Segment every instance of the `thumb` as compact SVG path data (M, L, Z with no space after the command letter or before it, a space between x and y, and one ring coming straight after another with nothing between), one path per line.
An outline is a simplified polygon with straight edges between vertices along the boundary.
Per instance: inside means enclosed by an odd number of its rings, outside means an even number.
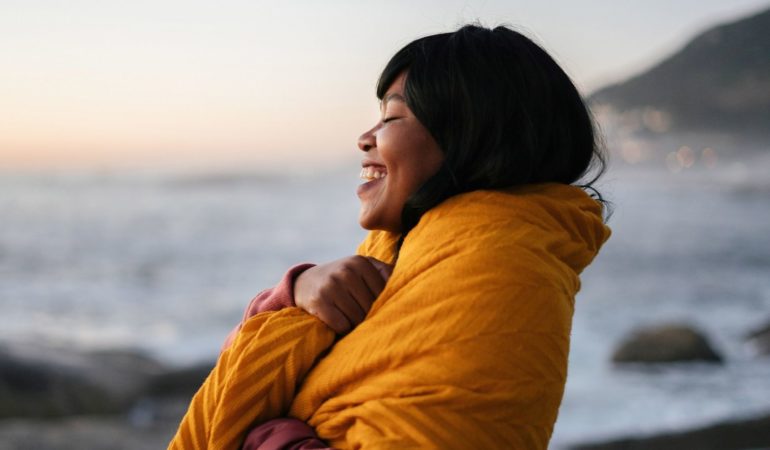
M371 257L367 257L368 261L376 268L384 280L387 282L391 275L393 270L393 265L388 264L375 258Z

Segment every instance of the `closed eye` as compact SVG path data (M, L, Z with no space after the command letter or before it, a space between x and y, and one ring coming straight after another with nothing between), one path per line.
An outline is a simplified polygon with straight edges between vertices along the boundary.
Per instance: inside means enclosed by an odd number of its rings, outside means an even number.
M401 118L399 117L390 117L382 120L383 123L387 123L394 120Z

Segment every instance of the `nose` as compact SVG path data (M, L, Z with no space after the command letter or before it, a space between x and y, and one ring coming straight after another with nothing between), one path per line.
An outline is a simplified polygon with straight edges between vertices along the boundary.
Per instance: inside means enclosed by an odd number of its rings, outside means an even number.
M368 152L372 148L376 146L376 142L375 131L377 127L373 127L373 128L367 131L361 135L358 139L358 146L361 151Z

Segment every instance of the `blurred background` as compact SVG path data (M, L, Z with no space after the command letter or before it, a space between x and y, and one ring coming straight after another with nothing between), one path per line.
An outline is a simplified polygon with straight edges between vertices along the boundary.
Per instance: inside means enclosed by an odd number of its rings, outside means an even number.
M162 448L171 436L192 390L212 363L225 336L255 293L276 283L289 266L303 261L324 262L351 254L365 233L357 225L359 154L355 138L378 120L375 80L391 55L415 38L478 21L488 26L506 23L540 43L562 66L588 100L603 132L612 167L597 187L614 203L613 236L585 275L576 306L568 382L551 448L770 448L770 227L770 1L650 0L643 2L406 1L372 2L27 1L7 0L0 3L0 353L0 448Z

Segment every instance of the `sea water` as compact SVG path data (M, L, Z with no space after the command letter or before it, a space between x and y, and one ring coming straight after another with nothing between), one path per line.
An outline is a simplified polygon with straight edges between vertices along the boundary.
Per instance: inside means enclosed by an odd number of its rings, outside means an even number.
M557 449L566 443L614 437L628 434L643 435L705 425L730 418L743 418L759 413L770 413L770 356L761 357L745 339L747 334L770 321L770 159L757 157L751 163L736 161L714 169L697 168L676 174L655 168L618 170L607 175L606 190L616 206L609 223L614 233L595 262L583 273L583 290L577 295L568 381L552 444ZM637 327L680 322L700 329L726 361L721 365L704 363L676 364L665 368L617 367L610 362L612 352L626 335Z
M0 174L0 342L33 340L89 348L137 347L175 365L213 359L226 333L239 319L246 304L258 291L276 284L287 267L300 262L323 262L352 254L365 233L357 226L356 165L314 174L282 174L256 171L204 173L110 171ZM663 167L613 169L605 178L601 188L614 204L613 235L593 265L583 275L583 287L576 300L568 383L552 443L553 449L574 442L627 434L663 431L770 410L770 357L758 357L743 336L770 319L770 192L769 161L753 164L737 162L671 173ZM683 321L702 329L725 359L725 364L683 364L657 370L614 367L609 356L620 340L637 326Z

